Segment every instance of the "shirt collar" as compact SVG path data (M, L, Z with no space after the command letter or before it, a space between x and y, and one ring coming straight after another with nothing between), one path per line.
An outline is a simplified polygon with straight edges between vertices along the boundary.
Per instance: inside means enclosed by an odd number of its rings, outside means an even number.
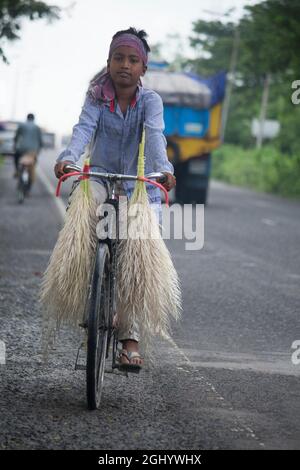
M132 100L131 101L130 105L131 109L135 107L142 93L142 86L138 84L137 87L136 93ZM109 101L108 101L104 104L109 107L111 112L115 112L116 102L117 101L116 98L114 98Z

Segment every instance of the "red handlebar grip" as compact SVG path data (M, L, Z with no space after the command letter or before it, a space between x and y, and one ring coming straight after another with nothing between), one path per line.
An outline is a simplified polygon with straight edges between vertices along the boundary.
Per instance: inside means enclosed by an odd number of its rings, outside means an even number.
M72 173L67 173L60 177L57 186L56 190L56 194L57 198L59 196L62 182L66 180L68 178L72 176L76 176L80 175L80 172L70 172Z
M149 179L145 177L139 177L138 179L142 181L147 182L153 185L158 187L164 192L165 196L165 202L168 208L169 204L169 198L167 190L159 183L150 179Z

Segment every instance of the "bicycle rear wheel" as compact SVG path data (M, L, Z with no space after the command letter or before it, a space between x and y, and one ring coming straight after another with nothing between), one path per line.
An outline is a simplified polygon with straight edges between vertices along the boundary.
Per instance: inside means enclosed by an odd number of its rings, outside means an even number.
M18 188L17 186L18 194L18 201L20 204L24 202L25 197L27 196L30 189L32 183L29 170L26 166L22 165L20 165L19 170Z
M110 286L109 263L109 251L108 246L104 243L100 243L97 250L90 297L88 305L88 311L87 326L88 330L86 375L87 385L87 401L89 410L94 410L98 408L100 404L104 378L105 365L108 342L110 319Z
M19 204L22 204L24 202L25 196L25 187L23 179L23 171L24 171L23 167L19 167L19 174L18 179L17 192L18 200Z

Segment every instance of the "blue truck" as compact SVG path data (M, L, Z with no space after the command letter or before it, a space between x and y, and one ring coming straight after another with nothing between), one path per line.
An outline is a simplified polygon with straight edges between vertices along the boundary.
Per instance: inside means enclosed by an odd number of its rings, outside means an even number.
M162 98L164 105L165 134L167 141L167 148L168 156L174 167L177 181L175 198L178 203L207 203L210 176L211 172L211 152L220 145L222 105L225 93L226 77L225 73L221 72L209 78L203 78L195 74L190 73L169 71L165 63L161 64L150 62L148 70L143 80L143 85L156 91Z

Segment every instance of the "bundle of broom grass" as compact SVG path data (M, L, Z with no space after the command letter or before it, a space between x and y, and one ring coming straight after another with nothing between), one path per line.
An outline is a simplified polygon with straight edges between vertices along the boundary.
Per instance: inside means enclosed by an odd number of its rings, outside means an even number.
M96 227L97 221L96 212L97 206L90 189L88 179L82 179L70 196L70 202L63 227L60 232L42 281L40 293L40 300L43 311L43 348L44 356L47 357L50 346L54 343L57 332L63 324L75 327L82 321L88 289L96 244ZM88 161L85 161L84 171L88 170Z
M119 325L129 331L133 325L138 325L140 340L143 346L144 354L148 354L152 348L154 335L159 335L163 337L169 337L171 332L171 319L179 320L181 309L181 294L178 276L165 243L161 236L160 227L155 214L149 203L145 181L137 181L131 198L129 202L127 223L128 237L120 241L118 255L117 313ZM138 176L144 177L144 160L145 130L144 130L139 149L138 164Z

